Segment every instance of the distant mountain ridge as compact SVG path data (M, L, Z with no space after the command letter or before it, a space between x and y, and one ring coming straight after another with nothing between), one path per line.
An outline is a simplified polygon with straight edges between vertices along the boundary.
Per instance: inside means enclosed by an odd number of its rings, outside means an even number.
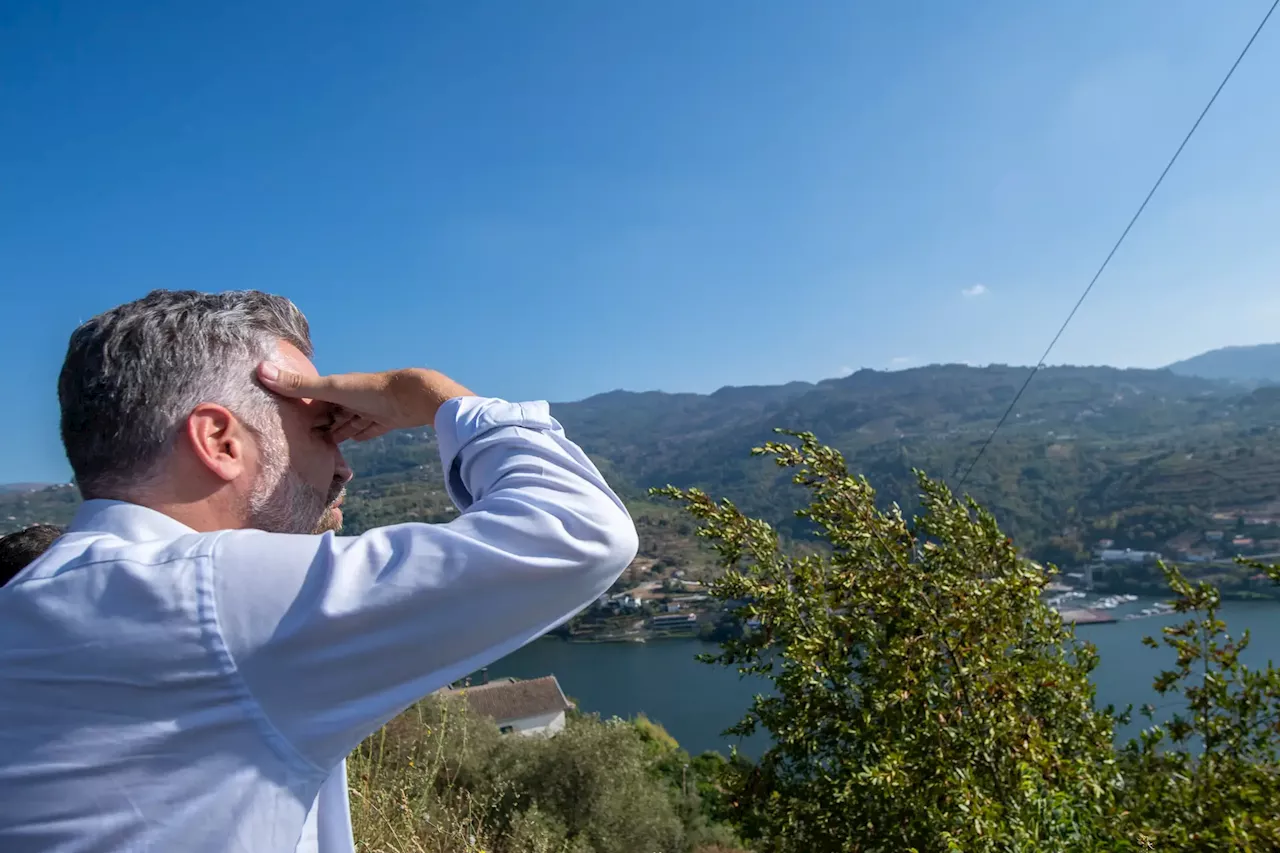
M1276 541L1280 543L1280 387L1248 387L1173 371L1100 367L1047 367L1040 371L963 488L988 507L1021 546L1039 558L1070 563L1103 538L1142 551L1222 527L1222 514L1240 511L1276 517ZM808 431L843 453L851 471L866 475L883 500L912 511L916 498L915 468L955 484L1027 378L1026 366L951 364L892 371L865 370L815 383L720 388L712 394L614 391L552 408L570 436L588 452L631 507L642 529L642 553L671 565L698 555L687 539L688 526L669 506L648 500L646 489L660 485L696 486L776 523L788 536L807 535L793 513L798 495L787 471L751 455L751 449L776 438L775 427ZM434 436L429 430L402 431L345 450L358 478L351 485L346 514L351 532L408 520L444 521L455 514L441 488ZM73 488L0 494L0 532L34 521L66 521L77 503Z
M54 484L44 483L22 482L24 483L0 483L0 494L9 494L35 491L48 488Z
M1280 395L1171 371L1104 367L1048 367L1041 370L963 488L991 510L1020 545L1037 557L1071 564L1102 538L1136 549L1160 547L1217 525L1213 514L1245 507L1280 507ZM635 489L667 484L700 487L774 523L790 535L803 537L806 524L793 516L798 495L787 472L751 455L751 449L776 438L774 427L808 431L843 453L852 472L864 474L885 501L913 510L917 491L913 468L955 484L1025 381L1026 366L951 364L892 371L865 370L814 384L721 389L713 394L612 393L552 407L570 435Z
M1180 375L1252 385L1280 383L1280 343L1244 346L1231 346L1209 351L1169 365L1168 369Z

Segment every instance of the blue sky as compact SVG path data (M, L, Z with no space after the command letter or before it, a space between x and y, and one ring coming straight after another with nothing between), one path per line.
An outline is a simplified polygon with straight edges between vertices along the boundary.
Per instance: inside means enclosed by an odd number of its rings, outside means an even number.
M0 482L67 478L56 427L55 379L67 337L78 321L156 287L271 290L293 297L312 319L321 370L437 366L486 395L566 400L618 388L709 391L723 385L822 379L849 370L945 361L1032 363L1266 9L1269 0L898 3L669 2L613 3L63 2L9 0L0 6L0 281L9 326L0 337L6 417L0 419ZM1055 353L1054 362L1155 366L1219 345L1280 340L1280 196L1279 21L1272 21Z

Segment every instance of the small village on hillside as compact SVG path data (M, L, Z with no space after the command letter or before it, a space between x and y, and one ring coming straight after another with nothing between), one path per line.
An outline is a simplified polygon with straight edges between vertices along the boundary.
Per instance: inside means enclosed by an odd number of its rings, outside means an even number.
M734 621L723 606L708 594L706 582L687 578L684 569L670 569L665 575L637 583L634 578L655 575L654 561L641 557L636 560L611 591L604 594L585 610L553 633L572 642L644 642L655 639L695 637L708 640L719 640L726 631L736 630Z

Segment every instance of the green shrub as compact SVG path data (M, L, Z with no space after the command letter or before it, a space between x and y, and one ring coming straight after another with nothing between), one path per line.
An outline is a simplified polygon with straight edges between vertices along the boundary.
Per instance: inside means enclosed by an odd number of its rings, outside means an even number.
M739 623L760 626L721 643L722 652L705 660L772 680L771 695L759 696L732 733L746 736L763 727L774 743L757 763L735 757L721 769L722 811L759 850L777 853L846 853L850 851L1259 851L1280 849L1280 793L1276 751L1280 738L1280 678L1272 668L1252 673L1237 660L1246 640L1231 642L1216 615L1218 591L1164 569L1182 612L1200 611L1201 618L1165 630L1165 643L1177 653L1177 666L1157 679L1157 690L1183 693L1191 710L1117 751L1113 743L1116 722L1130 716L1097 707L1089 674L1098 662L1095 648L1077 640L1040 596L1053 574L1022 558L989 513L970 500L957 500L944 485L917 472L921 511L909 520L895 506L881 510L866 479L850 475L840 454L801 432L797 444L771 443L754 452L773 455L810 494L797 518L816 529L826 546L803 554L782 548L775 528L697 490L654 490L683 503L718 552L725 573L712 587L713 596L734 608Z
M592 715L572 715L563 731L552 737L501 736L491 720L473 717L460 700L433 697L417 704L363 744L349 761L353 819L359 850L374 853L481 851L501 853L683 853L702 843L734 843L734 834L705 817L693 779L687 792L671 780L676 768L689 759L662 727L645 719L603 721Z

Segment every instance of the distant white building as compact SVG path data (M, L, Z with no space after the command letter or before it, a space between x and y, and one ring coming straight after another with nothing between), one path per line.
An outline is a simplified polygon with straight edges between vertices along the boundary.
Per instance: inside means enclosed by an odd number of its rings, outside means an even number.
M697 629L697 613L667 613L651 617L649 621L651 627L656 629L667 628L678 628Z
M536 735L552 735L564 729L566 711L573 707L562 691L555 676L549 675L540 678L525 680L506 678L479 685L456 688L446 688L438 692L442 695L461 697L473 713L493 719L503 734Z
M1099 554L1099 558L1105 563L1115 563L1119 562L1137 564L1158 560L1161 556L1158 552L1148 551L1137 551L1129 549L1120 550L1114 549L1102 549Z
M618 612L634 612L642 607L641 601L629 593L619 593L615 595L602 595L596 602L597 607Z

